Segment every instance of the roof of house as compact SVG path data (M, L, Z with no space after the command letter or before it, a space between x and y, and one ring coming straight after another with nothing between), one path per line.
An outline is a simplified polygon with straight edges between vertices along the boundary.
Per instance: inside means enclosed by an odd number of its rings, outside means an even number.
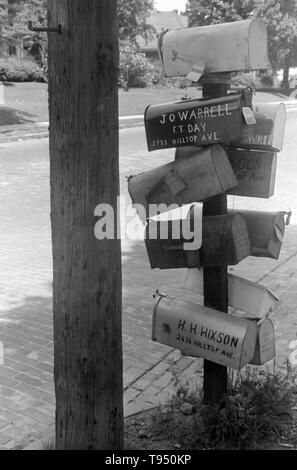
M163 12L155 11L147 18L147 24L152 25L155 29L157 33L152 33L151 37L146 39L142 37L137 37L137 41L140 49L143 52L153 51L157 51L157 35L165 30L170 29L175 29L184 28L188 26L188 19L186 16L178 14L177 10Z

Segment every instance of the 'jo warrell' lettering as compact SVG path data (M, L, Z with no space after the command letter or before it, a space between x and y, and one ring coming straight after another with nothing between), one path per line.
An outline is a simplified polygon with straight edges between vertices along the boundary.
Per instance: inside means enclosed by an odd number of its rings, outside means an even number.
M193 145L208 145L218 143L226 143L235 141L240 138L242 125L242 97L241 93L236 93L219 98L207 100L201 100L197 99L159 105L149 106L145 113L145 119L148 147L150 151L160 149Z
M228 103L222 105L214 105L209 107L207 106L200 108L185 111L181 112L166 114L161 115L160 123L165 124L168 122L173 123L178 122L182 122L194 119L198 120L205 118L214 118L224 116L231 116L232 112L230 111ZM204 131L206 125L204 122Z

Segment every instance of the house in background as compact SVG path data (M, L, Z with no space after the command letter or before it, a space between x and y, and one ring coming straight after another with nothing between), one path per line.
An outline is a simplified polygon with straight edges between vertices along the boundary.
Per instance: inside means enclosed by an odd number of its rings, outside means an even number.
M136 37L140 52L144 53L149 58L155 60L159 59L157 44L157 36L164 31L168 29L177 29L184 28L188 26L188 20L187 16L178 14L178 10L174 10L163 12L155 11L147 18L146 23L154 28L156 32L149 33L147 38L140 37Z

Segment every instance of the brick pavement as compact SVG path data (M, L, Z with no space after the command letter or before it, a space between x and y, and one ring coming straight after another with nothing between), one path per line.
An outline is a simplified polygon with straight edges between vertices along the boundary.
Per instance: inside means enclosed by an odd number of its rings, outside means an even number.
M51 259L49 210L48 157L47 140L34 143L23 142L20 155L16 158L16 146L0 146L1 171L0 178L0 200L5 202L0 207L0 257L1 261L0 278L0 339L4 346L4 362L0 367L0 448L8 449L29 444L41 435L45 436L53 429L54 411L52 319L51 292ZM122 245L123 250L123 312L125 411L126 416L165 401L174 390L174 377L171 370L179 371L181 381L188 381L196 385L201 383L202 360L179 356L179 352L150 341L153 300L152 296L157 287L172 294L178 292L183 270L152 271L149 266L143 242L124 241ZM251 280L259 281L276 291L282 300L273 315L276 328L277 358L281 363L290 353L289 344L297 336L297 318L295 312L297 293L297 226L293 225L287 228L280 260L249 258L232 270ZM173 155L169 152L155 153L154 161L143 158L142 150L132 156L123 152L121 171L121 187L125 187L125 175L148 169L171 159Z

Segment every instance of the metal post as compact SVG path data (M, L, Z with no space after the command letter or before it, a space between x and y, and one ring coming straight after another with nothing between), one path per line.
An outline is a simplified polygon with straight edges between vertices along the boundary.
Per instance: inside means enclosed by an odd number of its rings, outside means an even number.
M214 308L223 312L228 312L228 293L227 266L214 267L204 268L204 304L205 306ZM219 403L223 400L227 390L227 368L221 365L205 360L204 361L204 382L203 386L204 396L204 402L207 404L214 404ZM203 215L207 216L227 214L227 195L223 194L212 198L208 201L204 203ZM203 97L216 97L226 95L228 90L228 79L223 82L217 82L207 78L207 82L203 84Z

